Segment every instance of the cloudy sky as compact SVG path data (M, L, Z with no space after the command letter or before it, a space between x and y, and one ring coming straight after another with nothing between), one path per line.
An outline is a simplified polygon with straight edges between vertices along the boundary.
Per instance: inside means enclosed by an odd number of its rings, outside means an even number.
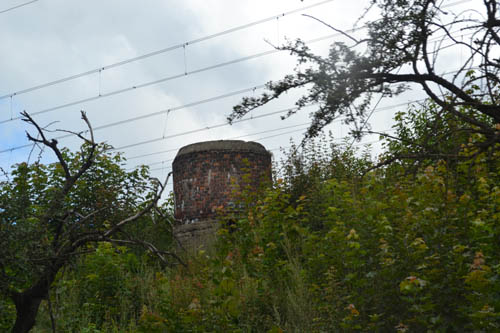
M40 125L54 129L83 130L85 126L78 112L85 109L94 128L96 139L118 148L128 159L128 169L142 163L150 165L154 176L166 176L178 148L197 141L228 139L256 140L280 158L279 147L288 147L291 138L299 142L309 121L310 108L284 121L280 120L280 110L291 108L297 95L292 94L252 112L245 120L232 126L223 125L232 108L243 96L257 95L263 91L260 86L270 80L277 80L293 69L296 60L285 52L277 52L271 47L299 37L307 41L329 36L335 33L325 26L300 14L310 14L342 29L350 29L370 1L320 0L144 0L39 0L11 10L7 9L29 2L25 0L1 0L0 5L0 166L7 169L15 163L27 160L31 148L17 148L28 143L24 131L28 128L18 119L20 111L25 110L33 115ZM374 130L390 129L393 113L406 107L389 107L424 96L416 91L395 100L382 101L371 120ZM323 54L331 42L344 38L336 36L310 43L311 49ZM336 122L328 127L336 138L345 137L349 129ZM75 150L79 143L75 138L59 139L60 144ZM74 76L78 78L43 87L37 86ZM44 156L47 162L55 159L48 152ZM22 91L33 87L39 87L27 92ZM374 137L368 138L364 142L372 142Z

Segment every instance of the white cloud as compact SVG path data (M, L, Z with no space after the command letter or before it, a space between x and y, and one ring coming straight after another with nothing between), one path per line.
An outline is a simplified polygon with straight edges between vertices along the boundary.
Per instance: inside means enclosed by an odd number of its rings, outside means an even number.
M316 2L293 0L199 0L171 1L88 0L84 1L40 0L33 4L0 15L0 74L0 95L96 68L212 34L311 4ZM14 97L14 111L18 112L23 109L34 112L73 101L106 93L166 77L192 71L271 49L264 39L274 43L284 43L284 37L309 39L330 34L331 30L320 23L296 13L242 30L195 44L153 57L104 71L99 75L95 74ZM57 127L79 129L84 127L77 112L81 109L86 110L92 123L97 126L150 113L261 84L290 72L296 61L285 52L238 63L169 81L53 111L36 117L43 125L58 119ZM198 141L236 136L302 123L308 121L308 109L285 121L280 121L278 115L236 125L187 135L125 150L126 157L173 148ZM237 96L172 112L167 119L166 134L188 131L221 123L241 96ZM96 132L97 137L115 146L161 137L165 130L165 115L162 115ZM346 29L352 26L369 1L342 1L338 0L304 11L339 28ZM0 150L25 143L24 126L19 121L0 124ZM257 115L293 106L295 95L290 94L280 101L251 113ZM0 157L2 167L23 159L30 150L14 151L9 158ZM288 145L290 135L262 141L269 149ZM7 99L0 101L0 121L10 118L10 107ZM146 163L172 158L175 152L140 159ZM311 46L319 52L326 52L330 41L325 41ZM76 140L62 140L61 144L71 144L71 149L76 147ZM299 142L302 133L290 134Z

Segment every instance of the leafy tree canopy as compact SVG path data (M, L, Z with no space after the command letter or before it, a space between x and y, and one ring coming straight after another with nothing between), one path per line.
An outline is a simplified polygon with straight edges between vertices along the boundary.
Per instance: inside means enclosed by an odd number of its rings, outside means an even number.
M461 120L463 126L457 130L482 134L486 138L477 145L483 149L500 142L500 109L499 104L500 60L497 56L500 48L500 23L498 2L494 0L484 0L478 9L472 9L459 13L453 12L452 3L442 0L372 0L370 9L379 8L380 18L365 24L368 31L366 39L360 40L342 31L343 35L349 38L350 43L334 42L326 58L314 54L305 43L299 40L281 48L298 57L298 65L294 73L287 75L281 80L267 83L268 92L258 97L246 97L233 110L227 120L232 121L243 116L253 109L280 97L284 93L297 87L309 87L308 92L295 102L298 108L288 114L294 114L304 106L318 103L319 107L312 115L312 123L305 138L314 137L337 117L346 116L346 122L352 124L354 137L359 138L369 117L374 98L391 97L409 89L409 84L417 83L440 109L443 114L449 114ZM449 68L449 62L445 58L445 49L451 46L459 47L467 54L457 68ZM452 70L451 75L442 74ZM340 31L324 22L335 31Z
M161 251L150 242L141 238L139 233L130 233L130 223L144 223L155 217L164 217L157 204L166 185L155 179L150 179L146 168L127 172L122 167L123 157L109 153L109 146L95 143L91 126L84 112L81 116L89 126L89 139L79 133L73 133L84 141L80 151L73 153L66 149L58 147L58 142L47 137L47 131L41 128L27 113L23 113L24 120L38 129L38 138L28 134L28 138L37 144L50 148L57 157L57 162L47 165L39 163L30 164L22 163L15 165L9 180L0 183L0 297L9 297L16 306L17 318L12 332L28 332L34 324L40 302L46 298L58 272L72 262L75 256L95 250L93 245L99 242L109 242L124 245L141 245L164 260L167 252Z

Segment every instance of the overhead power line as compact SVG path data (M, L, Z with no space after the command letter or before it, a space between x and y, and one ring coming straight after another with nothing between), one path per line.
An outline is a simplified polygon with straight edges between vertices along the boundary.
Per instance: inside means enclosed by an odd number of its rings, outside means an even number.
M257 142L268 139L281 136L288 134L295 133L307 129L307 127L302 128L295 130L289 131L281 133L252 140L252 141ZM133 167L126 169L129 170L137 169L143 166L149 166L149 167L162 164L173 162L175 158L172 158L160 161L151 163L137 165ZM355 144L351 144L347 147L351 148L353 146L366 145L382 141L382 139L379 139L366 142L359 142ZM347 138L347 136L336 138L332 139L335 141L341 141ZM380 133L387 133L396 130L391 128L391 129L382 130ZM281 148L274 148L270 151L279 149ZM178 150L182 147L177 148L172 150ZM273 130L275 131L283 129L283 128ZM154 171L158 169L152 169L149 171ZM233 138L227 138L226 140L230 140ZM250 134L247 136L256 135L254 134ZM299 126L304 124L294 125Z
M228 34L270 21L308 9L326 4L335 0L326 0L314 4L302 7L283 13L275 15L256 21L229 29L220 32L182 43L124 60L96 68L83 72L40 84L24 89L2 95L0 99L8 98L34 91L86 76L134 62L178 49L204 41L208 40ZM35 2L39 0L34 0L0 11L0 14ZM462 0L444 5L443 8L450 7L459 4L469 2L472 0ZM348 32L353 32L365 28L365 26L345 31Z
M122 150L143 145L161 141L177 137L201 132L213 129L232 125L227 122L187 131L178 133L138 142L126 145L111 149L113 151ZM234 124L249 121L256 119L267 117L278 114L288 112L299 109L297 107L293 107L263 114L247 118L236 120L231 123ZM405 103L401 103L388 106L382 107L372 110L372 113L377 113L402 106L408 105L414 103L425 101L425 97L424 99L410 101ZM332 122L333 123L337 123L345 119L345 116ZM319 103L315 103L304 107L301 109L312 107ZM0 151L0 155L2 153L12 151L9 149ZM149 156L149 154L145 154L144 156L141 155L140 157ZM26 145L21 148L27 147L32 145Z
M112 149L113 151L120 150L155 142L161 141L172 138L201 132L204 131L232 125L226 122L188 131L177 133L172 135L159 137L157 138L135 143ZM291 111L298 108L294 107L259 115L233 121L233 124L249 121ZM375 113L411 104L425 101L426 97L422 99L414 100L378 108L373 111ZM9 152L33 146L32 142L28 144L16 146L0 150L0 154ZM73 136L70 133L53 138L57 140ZM345 118L341 118L331 123L337 123ZM304 108L315 106L316 104L305 106ZM104 127L101 126L98 128L102 129ZM109 124L102 126L108 126Z
M260 88L265 85L260 85L252 88L248 88L241 90L190 103L185 105L163 110L148 114L96 127L95 130L98 130L130 122L136 121L140 119L149 117L169 112L169 110L176 109L176 110L204 103L245 92L252 90L255 88ZM425 98L417 100L414 100L380 108L376 107L372 111L372 113L394 108L397 107L425 101ZM173 136L165 136L158 138L145 141L141 143L134 144L117 148L114 150L128 148L139 145L155 142L174 137L179 135L175 135ZM229 126L229 123L217 124L219 125L210 126L182 133L182 135L190 134L224 126ZM288 109L258 116L252 118L242 119L232 122L235 123L255 119L287 111L297 109L295 108ZM0 149L0 154L33 146L30 144L26 144L24 145L16 146L1 150ZM71 134L66 134L53 138L56 139L61 139L71 137ZM441 74L443 75L448 75L458 72L456 71L451 71ZM34 112L36 113L31 113L31 115L39 114L41 112ZM307 107L315 105L315 104L307 106ZM85 133L86 131L81 132Z
M26 6L35 2L40 1L38 0L34 0L30 1L14 6L0 11L0 15L1 14L17 9L21 7Z
M175 107L165 109L151 113L127 119L111 123L106 124L92 128L94 132L115 126L121 125L127 123L144 119L151 117L169 113L175 111L202 104L214 101L233 96L247 92L262 88L266 85L259 85L253 87L240 90L220 95L197 101ZM54 139L58 140L74 136L74 135L70 133L54 137ZM31 144L27 144L21 146L13 147L10 151L31 146ZM89 132L86 130L81 133Z
M106 93L100 93L94 96L74 101L60 105L44 109L30 113L33 116L39 115L72 106L97 100L103 98L109 97L134 90L165 82L177 79L186 76L212 70L233 64L280 52L282 50L276 49L265 51L265 52L258 53L224 62L214 65L205 67L175 75L161 78L156 80L146 82ZM310 44L344 35L341 32L332 34L305 41L305 43ZM8 119L0 120L0 124L2 124L16 120L21 119L21 116L12 117ZM348 30L346 32L351 33L365 28L364 26ZM461 3L467 2L472 0L463 0L447 5L447 7ZM0 96L0 99L8 97L13 97L16 93L13 95L8 95ZM441 37L435 38L429 41L441 39Z
M173 168L170 166L165 167L167 168L163 167L151 169L149 169L149 172L164 170L165 171L169 171ZM291 147L289 146L285 146L287 147L279 147L271 149L268 149L268 151L275 151L281 149L287 149Z
M224 139L225 140L232 140L239 139L255 135L267 133L285 129L294 128L294 127L303 126L307 124L309 124L309 122L290 126L282 127L275 129L268 130L255 133L247 134ZM127 160L129 160L151 156L170 152L176 151L181 148L180 147L176 147L171 149L144 154L138 155L131 157L127 157Z
M34 112L30 113L30 115L34 116L50 112L72 106L108 97L116 95L138 89L157 84L177 79L186 76L212 70L241 62L280 52L282 50L274 49L267 51L258 53L217 64L190 71L184 73L166 77L121 89L87 98L82 99ZM307 43L313 43L332 38L340 34L331 34L326 36L321 37L307 41ZM21 119L21 115L0 121L1 124Z
M178 133L172 135L160 137L126 145L112 149L111 151L122 150L142 145L161 141L172 138L201 132L222 127L228 126L232 125L226 122L218 124L204 127L184 132ZM233 124L252 120L270 116L291 111L293 110L297 110L297 107L293 107L256 116L250 118L246 118L233 121ZM410 102L401 103L379 108L373 110L372 113L377 113L402 106L408 105L414 103L425 101L425 97L424 99L409 101ZM337 123L345 119L345 116L332 122L332 123ZM0 151L0 155L2 153L12 151L9 149ZM317 105L317 103L304 107L303 108L311 107ZM28 147L32 145L26 145L21 147L23 148Z
M192 134L208 130L228 126L232 125L226 122L204 127L193 130L178 133L167 136L164 136L144 141L138 142L131 144L111 149L113 151L126 149L146 144L152 143L169 139L176 137ZM283 113L289 112L298 109L295 107L289 108L277 111L267 113L249 118L240 119L232 122L233 124L238 123L249 121L261 118L267 117L278 114ZM314 105L310 105L309 107Z
M256 142L284 135L298 132L307 129L307 127L303 128L302 128L295 130L289 131L273 135L260 138L251 141ZM175 158L171 158L171 159L159 161L160 162L156 162L145 164L137 165L133 167L126 170L131 170L139 168L142 166L152 166L167 163L174 161ZM227 138L229 139L223 139L226 140L231 140L231 138ZM180 147L176 149L180 149Z
M225 35L273 20L277 18L282 17L325 4L335 0L326 0L317 3L302 7L283 13L279 14L246 24L232 28L216 33L165 48L131 58L96 68L83 72L34 86L0 96L0 99L3 99L23 94L72 80L82 77L97 73L113 68L151 57L168 52L201 42ZM7 10L11 10L39 0L35 0L28 3Z
M256 139L251 141L259 141L282 135L288 134L299 131L303 130L305 129L298 129L300 130L291 131L261 138ZM304 125L302 124L298 124L293 126L272 130L236 137L225 139L228 140L248 136L256 135L256 134L273 131ZM353 146L366 145L382 141L382 138L377 140L373 140L368 142L361 142L350 145ZM167 163L173 161L173 159L168 159L170 160L166 160L149 164L144 164L149 166ZM170 166L166 168L165 167L150 169L150 172L161 170L170 170L171 168ZM280 147L267 150L270 151L274 151L280 149L286 149L291 147L287 146L285 147ZM161 152L150 154L146 154L134 157L135 158L143 157L159 153L163 153ZM169 152L176 151L181 148L179 147L168 150L162 152ZM333 139L336 141L340 141L346 138L347 136L339 138ZM396 130L394 129L390 129L379 132L384 133ZM138 165L126 170L131 170L136 169L142 165ZM6 179L8 172L7 174L1 175ZM133 158L128 158L129 160Z
M31 116L35 116L62 109L68 107L77 105L120 94L134 90L165 82L177 79L186 76L211 70L237 63L272 54L282 51L277 49L274 49L269 51L259 53L248 56L235 59L214 65L201 68L193 71L189 71L184 73L166 77L136 85L97 95L48 108L33 112L30 113ZM309 40L305 42L309 44L340 36L340 32ZM21 119L21 116L16 116L8 119L0 120L0 124L2 124ZM447 73L443 73L443 75L454 73L455 72L449 72ZM356 30L356 28L348 31L349 32ZM435 39L439 39L440 37Z
M368 145L382 141L382 139L376 139L378 140L374 140L366 142L359 142L352 145L353 146ZM149 169L149 172L159 171L161 170L165 171L169 171L172 169L171 165L170 165L165 167L165 166L158 168ZM269 149L267 150L269 151L273 151L290 148L290 146L286 146L284 147L280 147ZM345 139L345 137L340 137L342 138L338 138L332 139L335 141L341 141ZM167 163L172 161L174 160L165 160L167 161L162 161L162 162ZM392 130L381 131L384 132L388 132L393 130L391 129ZM162 164L161 162L160 163L155 163L158 164ZM146 166L151 166L151 164L150 164ZM135 169L137 167L135 167L131 169ZM264 139L259 139L262 140ZM259 140L254 140L257 141Z
M116 122L110 123L93 128L94 131L96 131L128 123L160 115L167 114L171 112L199 105L218 100L238 95L258 89L265 87L265 85L260 85L240 90L197 101L175 107L169 108L139 116L122 120ZM70 134L59 137L61 138L66 137L72 136Z
M302 7L283 13L275 15L256 21L229 29L213 34L172 46L121 61L96 68L83 72L58 79L17 91L0 96L0 99L5 99L55 85L82 77L98 73L113 68L151 57L168 52L201 42L225 35L273 20L277 18L284 17L298 12L325 4L335 0L326 0L314 4ZM34 0L2 11L0 11L0 14L38 1L39 0ZM443 8L450 7L459 4L469 2L472 0L460 0L443 6ZM347 32L354 32L365 28L365 26L352 29L345 31ZM338 35L343 35L339 33Z
M197 105L236 94L246 91L253 90L253 88L247 88L247 89L234 92L190 103L180 106L168 109L161 110L153 113L117 122L111 123L96 127L93 129L96 131L114 126L123 124L123 123L136 121L142 118L146 118L155 115L167 113L170 110L177 110L191 106ZM162 136L161 138L153 139L153 142L178 136L196 133L199 132L224 126L229 126L229 123L225 122L220 124L201 128L168 136ZM276 114L287 112L297 108L289 108L284 110L268 113L250 118L241 119L233 122L236 123L269 116ZM33 146L29 143L22 145L16 146L1 150L0 149L0 154L3 153L9 152ZM53 138L59 140L74 136L71 134L66 134L59 136ZM400 103L392 107L399 107L408 104L406 103ZM390 109L390 107L378 108L381 110ZM118 148L116 149L124 148L128 148L128 146ZM418 102L419 100L409 102Z
M288 134L295 133L308 128L306 127L307 128L303 128L296 130L289 131L282 133L277 134L253 140L251 141L256 142L263 140L276 137L281 136ZM171 159L165 160L157 162L146 164L138 165L129 169L129 170L136 169L144 165L151 166L167 163L174 161L175 157Z
M265 133L275 132L278 131L302 126L310 124L310 122L298 124L295 125L282 127L269 130L257 132L239 136L225 138L221 140L233 140ZM183 147L177 147L165 151L148 154L145 154L140 156L136 156L131 158L127 158L127 160L135 159L141 157L149 156L157 154L162 153L177 151ZM265 139L273 137L287 134L292 133L306 129L307 127L296 130L290 131L267 137L251 140L256 141ZM173 159L165 160L148 164L146 164L150 166L160 164L166 162L173 161ZM145 164L141 164L134 167L128 169L128 170L137 168Z
M171 135L165 136L132 144L116 148L110 149L113 151L124 149L155 142L186 135L195 133L207 130L221 127L226 126L231 126L228 122L218 124L209 126L193 130L178 133ZM289 112L298 108L294 107L268 113L248 118L233 121L233 124L243 122L249 121L281 113ZM30 147L34 144L30 143L28 144L12 147L2 150L0 150L0 154L10 152L25 148ZM67 134L53 138L57 140L64 138L74 136L71 134Z

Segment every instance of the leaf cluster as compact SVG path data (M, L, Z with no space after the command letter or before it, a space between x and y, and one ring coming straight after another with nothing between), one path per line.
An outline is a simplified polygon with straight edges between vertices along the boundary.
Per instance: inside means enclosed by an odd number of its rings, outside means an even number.
M382 98L398 95L416 85L446 114L452 115L468 125L468 130L487 137L479 147L490 147L500 142L500 135L496 127L500 120L499 100L500 68L499 59L493 55L500 49L500 23L497 0L484 0L481 9L455 13L444 1L424 0L373 0L371 8L378 8L379 18L367 23L367 38L360 40L345 32L339 31L350 39L350 44L334 41L326 57L315 55L304 42L298 40L280 48L297 57L297 66L294 72L275 82L271 81L267 85L268 92L259 97L246 97L234 108L227 120L232 121L296 88L304 87L309 90L296 101L296 108L288 113L288 117L308 105L317 105L317 110L311 113L312 122L306 135L306 139L317 137L323 128L339 117L344 117L344 122L351 125L352 135L357 138L362 136L372 112ZM458 68L448 68L448 50L451 46L468 55L459 61ZM320 20L315 19L335 30L339 30ZM462 112L464 106L471 112Z

